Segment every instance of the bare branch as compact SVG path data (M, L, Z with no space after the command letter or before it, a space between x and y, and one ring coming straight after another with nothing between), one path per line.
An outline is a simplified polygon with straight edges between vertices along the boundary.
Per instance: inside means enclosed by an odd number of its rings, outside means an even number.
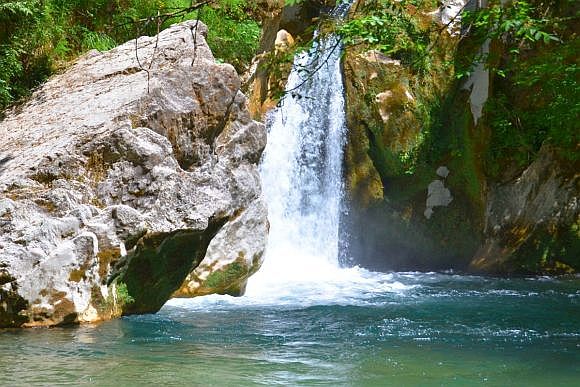
M326 58L322 63L313 70L308 72L308 76L304 79L303 79L301 83L289 90L285 90L281 98L279 104L285 96L290 93L300 88L314 76L323 66L327 64L328 61L333 54L336 49L340 46L341 40L337 38L336 42L329 52Z
M121 27L130 24L138 24L149 23L153 20L160 19L162 20L162 24L168 20L174 18L183 17L188 14L199 9L208 4L213 3L214 0L204 0L204 1L193 4L188 7L184 8L168 8L171 9L176 9L176 11L167 13L162 13L158 12L157 16L150 16L143 18L139 19L135 19L127 17L128 21L124 23L118 24L117 27Z

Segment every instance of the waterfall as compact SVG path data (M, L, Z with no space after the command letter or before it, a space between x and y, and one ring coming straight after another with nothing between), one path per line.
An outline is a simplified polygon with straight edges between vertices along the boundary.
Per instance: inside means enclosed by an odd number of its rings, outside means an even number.
M408 287L392 279L392 274L373 273L357 267L341 268L339 264L339 223L343 194L342 163L347 131L343 82L341 67L342 45L336 35L319 40L310 51L296 56L286 87L286 94L281 103L267 118L268 140L260 167L263 191L268 206L270 229L264 264L260 270L248 280L246 295L240 303L245 304L302 305L336 303L348 304L359 298L386 291L399 291ZM331 13L335 17L344 16L350 4L342 3Z
M311 277L318 280L338 270L339 222L343 192L342 173L343 151L346 134L346 124L343 84L340 61L342 47L337 37L332 36L321 41L308 52L297 55L286 88L286 95L279 107L268 116L268 141L260 168L264 195L268 205L270 228L269 238L264 265L255 277L250 280L249 291L255 281L266 280L280 282L296 280L304 281Z

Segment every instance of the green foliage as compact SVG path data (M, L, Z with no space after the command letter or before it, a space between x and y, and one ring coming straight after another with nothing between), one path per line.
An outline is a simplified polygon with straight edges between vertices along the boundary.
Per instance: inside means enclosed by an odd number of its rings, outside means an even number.
M528 165L533 160L542 145L548 143L554 145L562 157L572 160L578 160L577 146L580 141L577 120L580 115L580 88L578 84L580 73L577 58L580 42L573 32L577 17L561 17L550 12L551 8L541 3L545 8L535 7L526 1L516 1L503 8L496 6L467 15L467 19L473 23L475 36L480 39L494 39L502 45L495 55L485 59L488 67L496 76L496 87L485 107L487 124L492 129L486 161L489 174L493 176L501 174L505 164L510 161L521 167Z
M470 75L476 63L486 63L490 70L501 77L506 77L509 64L517 63L520 58L520 54L538 45L538 43L547 44L561 42L554 27L561 18L549 17L547 11L534 6L530 1L518 0L503 5L498 2L493 2L486 7L473 11L463 11L462 16L462 23L469 32L469 40L474 47L479 47L486 41L490 40L501 41L506 53L510 53L508 62L498 66L501 58L494 54L483 54L479 51L459 57L456 63L457 67L456 78L462 78Z
M517 0L504 5L498 3L490 4L487 8L482 8L476 11L465 11L462 15L462 20L465 25L469 25L472 29L471 36L483 40L490 38L495 39L501 38L511 43L515 43L520 46L526 42L533 43L540 41L547 43L561 40L548 30L551 20L541 15L536 8L530 2L522 0ZM513 54L519 52L519 48L515 47L509 52Z
M506 159L510 159L522 166L529 164L542 145L547 142L556 146L563 157L572 160L577 160L579 156L576 148L580 140L580 134L577 121L580 116L580 89L578 82L580 75L580 68L574 60L578 47L578 40L573 44L561 45L556 48L531 57L512 66L508 78L499 84L499 89L486 105L489 124L492 129L492 135L489 152L490 166L496 174L500 164Z
M81 46L81 50L86 51L91 49L95 49L99 51L106 51L116 46L115 40L111 37L104 33L97 32L91 31L81 27L82 35Z
M569 148L575 147L579 143L578 118L580 114L580 87L578 83L580 76L580 67L577 62L577 57L580 47L580 40L576 39L574 41L551 50L520 63L514 68L513 81L518 90L531 90L526 99L529 105L525 110L524 120L529 128L535 128L540 132L545 132L549 141L562 147Z
M261 30L259 25L251 16L253 9L252 5L240 0L230 0L229 2L225 2L219 7L207 7L200 14L200 19L210 27L207 40L217 60L229 63L233 65L239 73L246 71L249 64L257 51Z
M403 63L409 65L415 70L425 72L429 70L429 54L432 30L429 23L409 12L409 6L425 6L431 2L418 0L414 1L404 0L398 2L387 0L376 0L367 3L367 11L340 26L337 30L346 45L354 45L365 44L372 48L377 49L395 59L399 59Z
M99 313L104 315L109 314L115 316L119 316L123 313L124 307L135 302L135 300L129 293L127 285L123 282L114 281L109 288L109 292L106 298L102 298L99 288L95 286L92 290L92 298L97 302L96 306L99 311Z
M126 284L122 282L120 282L115 285L116 291L116 296L117 304L122 307L123 306L135 302L135 299L130 295Z

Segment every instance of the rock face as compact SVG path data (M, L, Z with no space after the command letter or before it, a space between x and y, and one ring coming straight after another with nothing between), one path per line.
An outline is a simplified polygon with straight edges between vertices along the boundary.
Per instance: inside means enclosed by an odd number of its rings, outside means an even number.
M536 160L514 181L496 185L490 188L486 212L485 239L471 263L471 270L492 273L550 272L557 273L574 272L574 268L580 267L580 204L577 199L580 191L579 165L561 160L552 148L544 146Z
M205 41L207 29L201 22L189 21L171 27L155 37L142 37L104 53L93 51L82 57L64 73L54 77L32 96L28 103L11 111L0 125L0 326L38 326L102 320L129 313L155 312L182 285L190 289L189 294L206 294L213 291L229 292L227 283L218 287L205 283L225 270L228 279L240 293L248 276L260 266L267 233L266 211L260 199L260 185L257 164L266 141L265 127L250 118L237 74L231 65L216 63ZM191 290L191 279L184 281L203 262L205 275L195 275L200 291ZM228 265L233 261L239 269L234 276Z
M474 205L470 197L478 196L478 184L467 184L465 172L471 164L448 155L436 156L429 151L424 151L430 128L425 124L430 121L425 109L437 93L443 94L450 81L448 77L437 78L431 74L420 80L403 64L376 51L356 47L347 50L344 62L347 116L349 131L345 154L345 171L348 213L343 220L343 234L346 242L347 255L354 258L354 262L374 270L431 270L467 267L480 242L481 219L478 201ZM435 140L440 143L464 141L464 126L441 126L442 135ZM443 35L441 44L454 44Z
M343 219L346 255L356 263L375 270L455 270L497 275L574 273L580 271L580 225L577 144L571 135L569 146L546 139L540 149L530 146L509 146L503 149L527 154L524 162L501 154L502 142L521 136L519 129L503 130L494 125L492 111L503 94L493 92L498 89L498 77L480 62L482 53L491 53L500 58L502 45L490 41L473 43L469 38L459 39L459 20L454 17L464 4L468 10L483 4L451 0L443 2L439 10L425 13L438 20L444 32L437 37L430 66L423 73L411 71L410 64L390 58L363 45L347 48L344 62L347 116L349 131L345 160L345 170L348 210ZM443 65L451 59L449 52L471 53L475 54L472 74L464 79L454 80L453 69ZM421 21L421 13L410 9L417 23ZM524 101L527 89L517 91ZM376 6L360 2L361 9ZM510 94L510 103L519 96ZM552 104L547 98L542 105Z

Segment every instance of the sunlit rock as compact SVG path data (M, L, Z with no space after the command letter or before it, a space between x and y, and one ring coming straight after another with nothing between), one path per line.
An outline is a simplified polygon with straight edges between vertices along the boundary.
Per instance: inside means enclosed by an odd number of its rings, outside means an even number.
M280 53L286 51L294 45L294 39L291 34L286 31L286 30L283 29L277 32L275 42L274 44L276 53Z
M436 11L430 13L440 24L444 26L449 34L453 36L459 34L459 30L461 25L461 14L469 1L463 0L444 0Z
M204 258L207 246L223 226L228 230L244 210L255 207L256 222L247 220L243 237L251 240L230 242L255 246L251 253L257 256L265 238L266 213L260 198L261 191L257 167L266 139L264 127L250 118L238 76L231 65L216 63L205 41L207 29L201 22L190 21L169 27L157 37L141 37L107 52L92 51L79 59L65 72L52 78L23 105L8 112L0 129L0 326L41 326L107 319L126 313L155 312L183 283L185 278ZM256 270L260 261L239 279L232 278L239 283Z
M196 269L188 275L180 289L173 295L177 297L189 297L216 293L223 294L240 295L244 293L248 277L255 273L262 264L269 226L267 221L265 208L263 203L256 201L248 208L243 211L224 226L212 240L202 261Z
M370 50L358 55L362 58L369 62L382 64L389 65L400 66L401 64L400 60L393 59L389 57L377 50Z

